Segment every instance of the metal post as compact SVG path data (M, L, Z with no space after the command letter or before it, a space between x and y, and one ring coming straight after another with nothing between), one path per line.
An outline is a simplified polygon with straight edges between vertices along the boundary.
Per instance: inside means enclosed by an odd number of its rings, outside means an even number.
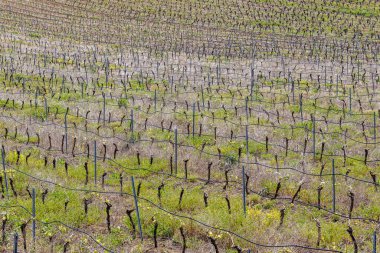
M193 103L192 108L192 136L194 139L195 131L195 103Z
M313 115L312 120L312 125L313 141L313 158L315 161L316 157L316 129L315 122L315 118Z
M350 115L352 112L352 99L351 88L349 88L349 107Z
M14 235L14 240L13 253L17 253L18 251L17 246L18 248L18 236L17 231Z
M246 130L245 128L246 132L246 137L245 135L246 141L246 151L247 165L248 165L249 149L249 145L248 147L249 143L248 129L248 125L246 125Z
M106 102L105 93L103 92L102 96L103 94L103 125L105 125L106 110Z
M178 159L178 136L177 127L175 127L175 148L174 146L175 150L175 158L174 156L175 160L174 163L175 163L174 165L175 175L177 175L177 171Z
M332 161L332 210L334 214L336 209L335 206L336 202L335 195L335 163L333 158Z
M131 139L132 143L134 140L134 112L135 111L131 110L131 116L130 114L131 118L131 126L130 124L131 130L131 134L132 132Z
M97 148L96 141L94 141L94 183L96 186L97 182Z
M201 93L202 103L203 111L205 107L204 98L203 85L201 85Z
M134 180L134 176L131 177L132 185L132 190L133 192L135 205L137 217L138 221L139 231L141 241L143 241L142 229L141 224L140 215L138 205L138 201L136 193Z
M67 154L68 144L68 133L67 120L67 116L69 108L67 108L65 115L64 121L65 127L65 150Z
M36 202L35 204L36 200L36 196L35 189L34 187L32 190L32 218L33 216L32 225L32 231L33 241L35 245L36 231Z
M303 121L303 107L302 94L300 94L299 97L300 110L301 118L302 123Z
M248 97L246 97L245 102L245 109L246 115L247 125L249 120L248 105L248 99L249 101Z
M131 121L130 128L133 135L134 129L134 112L135 111L131 110L131 115L130 113L131 119Z
M376 131L376 112L374 112L373 115L373 132L374 130L373 136L375 145L376 147L376 138L377 140Z
M3 147L1 151L2 157L2 163L4 175L5 184L6 188L6 193L8 199L9 196L8 189L8 185L7 176L5 164L5 152Z
M377 238L376 231L374 231L373 236L373 253L376 253L377 252L377 248L376 250L377 246Z
M243 208L244 214L246 217L246 190L245 186L246 188L245 177L245 170L243 165L242 167L242 186L243 192L242 191L243 204Z
M251 85L250 90L251 102L253 97L254 79L254 68L255 67L251 66Z

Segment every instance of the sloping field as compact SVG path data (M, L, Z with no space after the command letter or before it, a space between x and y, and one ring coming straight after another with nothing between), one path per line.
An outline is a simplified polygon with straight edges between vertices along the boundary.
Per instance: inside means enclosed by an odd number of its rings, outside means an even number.
M1 166L0 181L1 251L6 252L279 252L379 252L377 235L380 228L380 143L379 138L380 88L380 3L376 1L227 0L183 1L56 0L1 0L0 5L0 119Z

